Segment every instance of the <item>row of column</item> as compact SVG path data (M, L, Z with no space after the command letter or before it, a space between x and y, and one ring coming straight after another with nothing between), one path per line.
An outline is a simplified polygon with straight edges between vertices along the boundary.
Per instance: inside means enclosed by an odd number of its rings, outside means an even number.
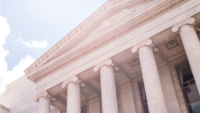
M150 113L168 113L166 104L161 83L158 72L154 56L154 51L153 47L152 40L149 39L141 43L137 46L133 47L132 50L133 53L137 51L139 51L139 55L142 73L143 78L146 92L147 99L149 110ZM199 91L200 91L200 68L199 70L200 64L200 43L197 35L193 25L194 21L193 17L183 21L179 23L173 27L173 31L175 32L179 31L189 62ZM116 89L114 74L114 66L112 62L113 61L109 59L99 64L94 67L94 71L100 71L101 84L102 106L103 113L119 113L118 108ZM67 102L67 113L81 113L81 111L80 87L84 85L79 81L77 77L75 77L65 81L62 85L62 87L68 86L67 91L68 89ZM50 101L45 97L39 99L40 109L39 113L49 113L49 111Z

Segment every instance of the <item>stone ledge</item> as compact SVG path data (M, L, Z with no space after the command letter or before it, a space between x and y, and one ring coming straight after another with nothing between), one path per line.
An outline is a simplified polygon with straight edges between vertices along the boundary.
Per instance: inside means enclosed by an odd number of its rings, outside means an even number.
M11 110L5 106L1 104L0 103L0 108L4 108L2 109L9 111Z

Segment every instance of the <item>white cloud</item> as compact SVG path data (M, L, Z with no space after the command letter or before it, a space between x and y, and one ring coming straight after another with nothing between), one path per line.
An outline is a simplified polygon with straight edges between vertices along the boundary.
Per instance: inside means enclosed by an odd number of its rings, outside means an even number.
M24 70L31 64L36 60L34 59L29 55L26 55L25 58L22 58L18 65L14 66L11 71L7 71L7 70L0 71L1 75L0 76L0 93L4 92L6 88L6 84L7 85L11 83L21 77L25 75ZM1 63L0 66L3 66ZM7 67L7 64L6 65Z
M14 66L11 71L8 71L7 63L5 59L5 58L8 54L9 51L4 49L3 46L5 44L5 40L8 35L9 35L10 31L9 25L7 24L7 20L1 16L0 17L0 94L5 91L6 87L6 85L10 83L24 75L24 73L23 71L31 64L36 60L34 59L29 55L26 55L24 59L23 57L17 66L16 64L15 68Z
M33 48L37 48L37 49L41 48L45 48L47 45L47 41L46 40L42 41L37 41L33 40L30 42L21 41L23 44L29 47Z
M47 45L47 41L45 40L41 41L33 40L31 42L27 41L27 42L22 40L22 38L20 38L16 40L19 41L25 45L25 46L33 48L37 48L37 49L41 48L45 48Z

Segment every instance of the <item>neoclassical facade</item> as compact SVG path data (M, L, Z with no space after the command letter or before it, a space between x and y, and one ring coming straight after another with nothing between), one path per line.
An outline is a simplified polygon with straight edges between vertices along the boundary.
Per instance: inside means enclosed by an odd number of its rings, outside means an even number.
M200 113L200 39L199 41L200 33L200 8L200 0L110 0L101 7L73 30L24 71L27 78L36 84L35 89L34 101L38 103L37 112L40 113L127 113Z

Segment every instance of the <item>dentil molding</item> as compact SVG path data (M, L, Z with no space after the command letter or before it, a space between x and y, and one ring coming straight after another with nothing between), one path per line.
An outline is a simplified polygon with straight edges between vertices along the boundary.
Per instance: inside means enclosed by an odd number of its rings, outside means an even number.
M30 79L35 82L36 82L40 80L50 74L56 71L62 67L63 67L70 64L71 63L81 58L97 49L98 49L107 44L111 42L136 29L140 27L148 22L153 20L158 17L168 12L182 4L190 0L174 0L170 2L166 1L166 4L159 8L155 11L153 11L147 15L144 16L144 15L140 17L141 18L133 22L128 26L125 28L121 29L110 36L109 36L106 38L102 38L102 40L98 41L98 43L91 44L91 45L84 50L83 50L72 56L67 58L67 59L55 65L54 65L50 68L46 70L44 69L40 69L36 70L37 68L38 67L34 65L36 64L31 65L30 67L25 70L26 75L31 76L35 76ZM42 61L45 59L40 59L38 60ZM91 43L93 43L92 41ZM44 58L46 58L45 56ZM37 71L34 71L35 70Z

